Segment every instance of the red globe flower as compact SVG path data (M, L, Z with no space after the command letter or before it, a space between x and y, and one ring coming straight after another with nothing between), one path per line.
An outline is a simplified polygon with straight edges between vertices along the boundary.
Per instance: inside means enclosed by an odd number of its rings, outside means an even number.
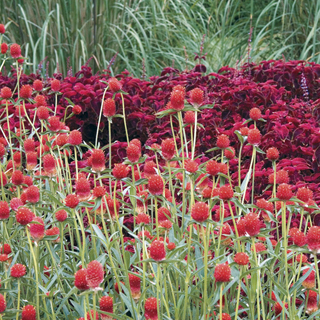
M23 277L26 273L26 266L25 266L21 264L17 263L18 264L14 264L11 268L10 271L10 275L15 278L19 278Z
M218 264L215 269L214 274L215 280L218 282L228 282L230 281L231 273L231 269L229 265L224 263L225 264Z

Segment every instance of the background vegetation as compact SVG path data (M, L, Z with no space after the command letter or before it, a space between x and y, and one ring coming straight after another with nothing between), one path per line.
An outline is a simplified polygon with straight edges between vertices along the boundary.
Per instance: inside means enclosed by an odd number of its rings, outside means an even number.
M319 23L320 13L320 1L308 0L172 0L36 0L29 1L16 0L2 0L1 22L6 24L8 31L4 41L23 44L23 51L28 58L30 72L35 72L42 61L42 71L51 73L58 70L66 74L70 67L76 72L91 57L90 66L96 71L107 68L114 55L119 53L112 67L114 73L127 69L136 76L158 74L163 67L173 65L180 69L193 66L194 53L199 52L202 39L205 33L204 52L208 53L206 63L210 72L226 65L236 66L238 60L244 63L248 58L249 35L252 25L251 60L256 61L281 58L292 59L303 59L320 63Z

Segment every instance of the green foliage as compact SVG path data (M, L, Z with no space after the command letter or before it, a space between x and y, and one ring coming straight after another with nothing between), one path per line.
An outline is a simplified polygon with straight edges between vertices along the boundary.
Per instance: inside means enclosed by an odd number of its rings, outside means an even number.
M115 73L127 69L137 76L158 74L164 66L173 65L182 70L193 66L194 53L200 51L201 39L206 34L203 52L208 52L206 64L211 72L225 65L233 65L248 61L248 48L250 28L252 25L251 60L256 61L281 58L292 59L302 59L319 62L320 58L319 30L320 2L312 0L261 0L257 1L249 0L143 0L80 0L58 1L36 0L29 2L18 0L3 0L0 20L8 26L5 41L24 44L23 51L28 58L30 72L36 71L40 62L44 60L49 61L49 74L58 69L66 74L70 66L75 72L92 56L90 65L95 71L107 68L112 57L118 53L115 63L110 68Z

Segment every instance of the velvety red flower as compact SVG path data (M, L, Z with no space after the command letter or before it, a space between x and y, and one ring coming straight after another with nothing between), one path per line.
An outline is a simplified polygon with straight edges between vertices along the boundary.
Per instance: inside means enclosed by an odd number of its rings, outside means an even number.
M36 310L34 306L32 305L27 305L23 307L22 312L22 316L21 320L36 320Z
M184 123L188 125L194 125L195 123L195 113L192 111L187 111L185 114L184 119Z
M75 287L79 289L80 290L88 290L89 288L89 286L87 280L87 270L82 268L76 272L74 276L75 278L74 283Z
M119 81L115 78L110 78L108 81L108 85L110 90L113 92L117 92L121 90L122 86L121 82Z
M3 313L6 309L6 301L3 295L1 293L0 296L0 313Z
M130 142L127 148L127 156L129 161L133 163L138 162L141 156L141 148L140 148L135 144Z
M247 265L249 262L249 257L246 253L242 252L238 252L240 253L236 253L234 257L234 261L239 265Z
M270 161L274 161L278 160L279 156L279 152L277 148L273 147L269 147L271 148L268 148L266 155L267 157Z
M22 225L26 225L30 223L33 219L34 218L34 214L29 208L25 207L19 207L17 210L16 214L16 218L17 222L21 224Z
M113 313L113 298L109 296L104 296L100 298L99 303L100 310L105 312L112 313ZM100 314L101 319L104 320L110 320L113 318L109 316L104 314Z
M222 317L221 320L231 320L231 316L230 315L226 313L222 313Z
M69 194L71 195L67 195L65 199L65 205L70 208L74 208L78 205L80 201L77 195L73 194Z
M282 313L282 307L280 303L278 302L277 301L273 307L273 311L274 310L276 316ZM288 307L288 303L281 303L285 306L286 310Z
M120 164L115 164L115 165L112 171L113 176L118 180L120 180L126 177L128 177L127 176L129 172L129 167L126 165L122 163L118 163Z
M171 218L171 214L168 208L164 207L160 207L157 211L158 215L158 220L159 222L167 220Z
M54 132L55 132L59 131L61 126L60 119L60 118L56 116L52 116L48 118L49 126L48 124L48 129Z
M1 97L6 100L10 99L12 97L12 93L11 89L7 87L2 87L0 93L1 93Z
M171 242L169 242L167 246L168 250L170 250L170 251L175 249L176 247L175 243Z
M155 162L151 160L152 161L146 161L144 164L144 170L143 168L144 175L147 179L148 178L156 174L156 172L155 167L156 169L156 164Z
M302 285L304 288L311 289L315 287L316 283L316 274L314 270L312 270L310 274L307 277L302 283ZM304 275L309 272L310 268L303 270L302 275Z
M44 171L48 174L53 175L56 173L56 161L53 155L49 154L47 154L43 156L43 167Z
M102 197L106 194L106 190L105 187L101 186L96 186L93 190L93 196L97 198L101 198Z
M150 257L156 261L160 261L165 259L166 253L163 241L155 240L151 243L150 248Z
M58 210L55 214L55 219L56 217L57 221L62 222L66 220L68 216L67 212L65 210L61 209L62 210Z
M16 264L15 264L11 267L10 272L11 277L18 278L19 278L23 277L26 273L26 266L18 263Z
M185 167L186 171L188 171L190 173L196 173L198 171L199 167L198 163L194 160L188 159L185 161Z
M2 24L0 24L0 34L4 34L5 32L5 26Z
M228 148L230 144L230 141L228 136L224 134L221 135L217 137L217 141L216 144L218 148L223 149Z
M219 195L220 199L224 200L225 201L230 200L233 196L234 193L232 187L229 185L224 185L219 188Z
M32 138L28 138L30 139L26 139L23 143L26 154L27 152L31 152L35 151L35 142Z
M27 152L26 155L26 166L27 170L31 170L35 168L37 164L38 160L38 156L37 152Z
M60 81L57 79L53 79L51 82L51 89L53 92L57 92L60 91Z
M116 113L116 108L115 101L113 99L109 98L105 100L103 104L103 115L106 117L113 117Z
M228 282L230 281L231 273L231 269L229 265L225 263L223 264L218 264L215 269L214 273L214 277L217 283L218 282Z
M20 89L20 97L24 99L28 99L31 98L32 94L32 87L29 85L23 85Z
M161 144L161 148L162 156L163 156L165 160L170 160L174 157L175 153L175 146L174 141L172 138L168 138L164 140L162 140Z
M44 237L45 233L45 228L43 219L39 217L34 217L32 221L37 223L30 223L30 224L29 228L31 237L36 241L38 241L42 239Z
M72 130L74 131L71 131L68 137L68 143L74 146L79 145L82 143L82 136L81 132L77 130Z
M13 56L11 57L16 59L19 58L21 55L21 50L20 45L16 44L12 44L10 47L10 55Z
M199 106L203 103L204 99L204 92L199 88L195 88L189 92L190 100L191 104L195 107L197 107Z
M170 98L171 108L176 110L179 111L183 110L184 108L184 106L185 92L180 90L174 90L171 94Z
M255 107L251 109L249 113L251 119L256 121L260 119L261 117L261 110Z
M142 223L146 224L146 225L150 223L150 216L144 213L139 213L135 218L137 224L142 224Z
M218 161L213 160L209 160L206 165L206 171L209 175L214 176L216 176L220 171L220 163L216 162Z
M39 92L42 91L43 87L43 82L41 80L37 79L33 82L33 88L34 90Z
M159 303L158 302L156 298L152 297L151 297L147 299L146 298L145 305L145 313L144 315L147 320L158 320L158 316L157 311Z
M191 216L195 221L199 222L203 222L209 218L209 208L207 204L203 202L196 202L192 207L191 212Z
M307 233L307 243L309 250L319 252L320 248L320 227L318 226L313 226L311 227L310 227Z
M259 218L257 214L252 212L251 212L244 217L244 221L245 229L246 233L250 236L254 236L258 234L259 234L261 226Z
M312 314L318 310L318 297L317 292L310 290L309 289L308 293L306 292L305 294L307 298L308 296L307 305L307 312L308 314Z
M24 179L23 173L19 170L15 170L12 174L11 179L12 183L17 186L22 184Z
M291 199L293 195L292 192L290 185L286 184L287 183L283 183L279 185L277 189L277 195L276 193L277 198L278 198L283 201L287 201Z
M77 105L74 105L72 108L72 112L76 115L77 115L81 114L82 110L81 106Z
M262 243L258 242L259 243L255 243L254 247L251 247L251 251L254 251L255 249L256 253L262 252L267 250L266 246Z
M37 116L39 119L40 120L45 120L49 118L49 111L47 107L43 106L42 106L37 109Z
M10 215L10 209L8 203L5 201L0 201L0 220L8 219Z
M253 145L257 145L260 144L261 140L261 134L259 130L255 128L254 129L250 129L248 132L248 139L247 137L248 143L249 143Z
M229 146L228 148L224 150L224 154L225 156L228 160L232 160L235 156L235 150L234 148Z
M164 187L164 183L162 177L158 175L154 175L148 179L148 186L149 192L153 195L160 195L163 193Z
M6 54L8 50L8 45L6 43L2 43L1 46L1 54Z
M306 202L308 202L309 199L312 199L313 195L313 194L312 190L308 189L309 188L301 187L303 188L298 188L297 195L296 195L299 200Z
M45 234L47 235L45 236L55 236L60 235L60 231L58 227L53 227L51 228L46 230ZM59 243L60 241L60 237L58 237L54 240L52 241L55 243Z
M101 263L95 260L89 263L87 267L87 278L88 286L93 289L97 288L103 282L104 278L104 272L103 267Z
M130 288L132 297L135 299L139 299L141 295L141 278L138 276L136 276L140 274L136 272L135 273L135 274L128 273Z
M26 193L27 201L34 204L38 202L40 198L40 193L39 188L33 185L32 185L27 188Z

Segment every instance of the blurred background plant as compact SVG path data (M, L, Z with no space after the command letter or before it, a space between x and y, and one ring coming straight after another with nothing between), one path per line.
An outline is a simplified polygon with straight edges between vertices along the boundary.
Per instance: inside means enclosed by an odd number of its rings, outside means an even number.
M89 65L95 71L110 68L113 74L127 69L136 76L159 74L165 66L173 66L180 69L192 68L194 64L195 53L199 53L202 39L204 34L203 52L207 53L205 64L210 72L226 65L234 66L248 61L248 51L253 62L272 59L302 59L320 63L320 34L319 29L320 1L306 0L160 0L36 0L29 1L16 0L2 0L0 19L8 29L3 41L23 44L23 53L28 59L27 72L34 72L39 68L43 74L59 71L66 75L69 69L76 71L92 56ZM249 42L252 50L247 50ZM111 59L117 54L116 60Z

